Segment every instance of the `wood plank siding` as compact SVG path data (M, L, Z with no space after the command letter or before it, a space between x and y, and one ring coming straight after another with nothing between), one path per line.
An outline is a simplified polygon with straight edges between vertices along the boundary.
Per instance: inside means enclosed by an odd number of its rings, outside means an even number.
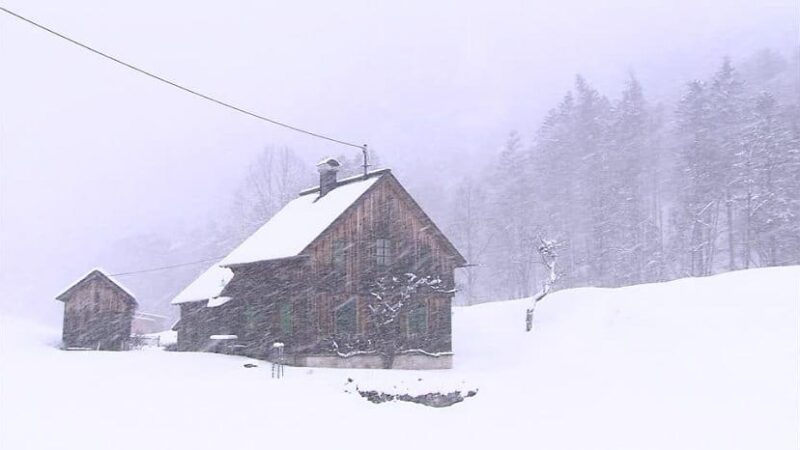
M86 348L102 350L124 350L131 334L132 319L136 309L136 303L132 296L118 286L104 275L98 272L93 272L57 298L64 302L64 311L62 335L63 345L68 348Z
M298 255L289 258L229 266L235 274L220 294L234 299L221 306L208 308L205 301L181 304L181 318L178 334L178 349L222 351L269 359L272 343L279 341L285 343L287 354L304 355L332 354L337 350L368 350L370 323L366 302L371 298L370 290L378 278L387 274L408 273L437 276L448 286L454 286L454 268L464 264L463 259L394 177L387 172ZM451 293L432 293L418 300L426 306L408 331L410 344L429 352L451 352ZM234 343L209 343L208 334L229 334L238 336ZM348 320L352 313L354 322Z

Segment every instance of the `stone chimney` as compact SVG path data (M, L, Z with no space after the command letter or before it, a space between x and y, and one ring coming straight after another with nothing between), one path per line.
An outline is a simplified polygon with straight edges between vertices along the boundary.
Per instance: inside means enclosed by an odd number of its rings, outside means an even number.
M334 158L325 158L317 164L317 166L320 176L320 183L319 187L320 197L322 197L335 188L337 183L337 173L340 167L340 163Z

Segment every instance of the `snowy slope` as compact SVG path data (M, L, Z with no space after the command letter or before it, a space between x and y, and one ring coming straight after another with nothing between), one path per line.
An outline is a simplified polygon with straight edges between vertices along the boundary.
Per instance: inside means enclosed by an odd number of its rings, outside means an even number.
M664 449L798 449L798 387L800 383L800 267L756 270L619 289L580 289L558 292L538 306L534 333L523 333L525 301L512 301L455 309L456 368L450 371L422 372L288 368L284 380L271 380L267 363L252 370L241 367L246 359L221 355L160 352L63 352L52 348L59 333L7 318L0 319L0 449L283 448L425 448ZM359 386L424 392L430 385L449 389L480 388L478 395L450 408L436 409L407 403L371 404L351 392L350 376Z

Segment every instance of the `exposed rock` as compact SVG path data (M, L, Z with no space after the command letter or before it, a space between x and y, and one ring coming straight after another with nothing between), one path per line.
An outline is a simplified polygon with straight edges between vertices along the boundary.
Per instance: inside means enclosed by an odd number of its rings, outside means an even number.
M468 391L463 395L460 390L447 393L442 393L436 392L419 395L401 394L391 394L380 392L374 390L366 391L357 390L358 393L369 401L376 404L394 401L403 401L415 403L437 408L450 406L463 401L467 398L477 395L478 389Z

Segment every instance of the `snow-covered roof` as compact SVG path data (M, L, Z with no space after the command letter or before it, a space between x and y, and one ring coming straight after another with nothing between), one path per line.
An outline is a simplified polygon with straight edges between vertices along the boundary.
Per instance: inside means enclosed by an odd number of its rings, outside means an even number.
M83 282L93 277L100 277L104 278L124 292L129 296L133 303L136 303L135 296L132 292L117 280L106 273L102 268L96 267L83 276L79 278L72 283L60 294L55 298L58 300L62 300L76 287Z
M210 338L208 339L215 340L233 340L238 339L238 335L212 335L208 337Z
M209 299L208 303L206 306L210 308L215 307L221 306L227 303L232 299L231 297L223 296L220 296Z
M151 313L137 311L134 315L134 318L139 318L145 320L163 320L167 318L167 317L162 315Z
M337 182L337 187L322 197L318 196L319 188L313 188L302 191L299 197L286 205L267 222L222 260L209 268L172 300L172 304L209 300L209 306L218 306L226 302L221 298L217 300L225 286L233 278L233 272L226 266L254 262L287 258L297 256L320 235L388 171L388 169L371 172L367 178L361 175L343 179Z
M216 262L179 293L170 303L177 304L212 299L219 296L222 291L227 284L233 277L233 273L229 268L221 267Z
M322 197L317 195L305 194L290 202L276 214L265 224L226 257L219 265L225 266L292 257L298 255L321 234L336 219L382 177L384 171L366 179L362 176L341 180L335 188Z

